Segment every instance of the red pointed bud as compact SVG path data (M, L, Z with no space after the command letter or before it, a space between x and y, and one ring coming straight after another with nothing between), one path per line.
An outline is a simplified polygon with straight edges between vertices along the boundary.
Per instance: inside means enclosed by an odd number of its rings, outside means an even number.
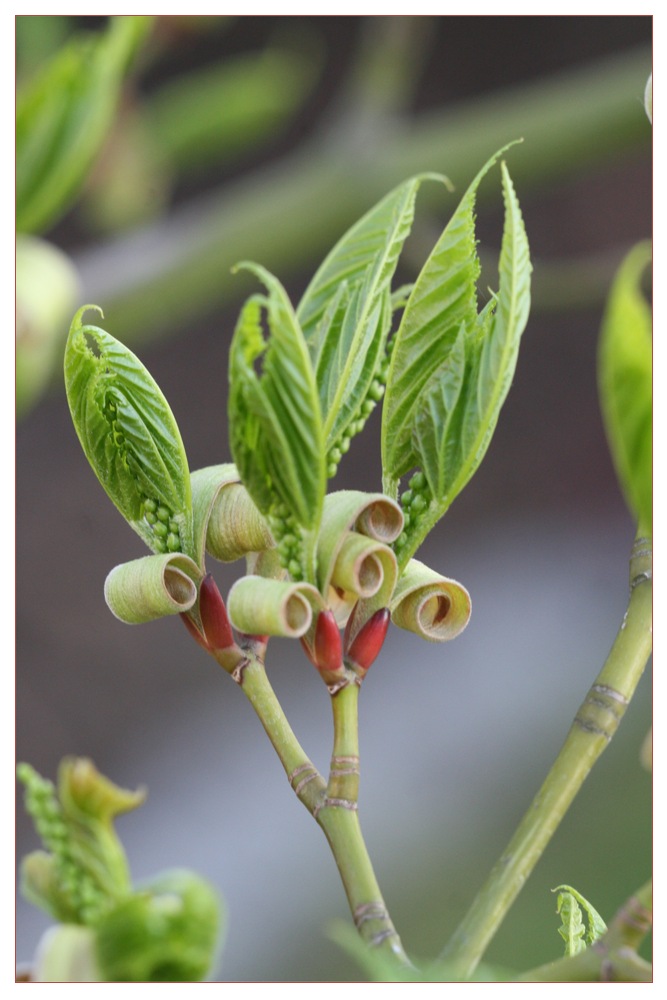
M328 610L321 611L318 615L314 633L307 638L303 636L301 643L309 659L326 678L333 674L339 674L343 670L341 637L338 625L332 612Z
M374 613L358 632L347 650L345 658L351 665L359 670L363 676L370 667L378 655L384 643L390 621L390 612L388 608L383 608Z
M328 672L342 670L342 645L340 631L334 616L330 609L319 612L315 631L314 650L314 658L316 666L321 670Z
M224 649L236 645L224 602L217 586L211 574L207 574L200 585L199 604L200 614L205 633L206 640L210 649L215 650Z

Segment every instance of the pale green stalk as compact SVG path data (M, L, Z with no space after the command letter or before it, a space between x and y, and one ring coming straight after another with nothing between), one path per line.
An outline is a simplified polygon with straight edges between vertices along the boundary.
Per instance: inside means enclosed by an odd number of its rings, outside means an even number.
M564 744L544 782L512 838L468 912L442 953L457 980L469 979L506 914L543 852L591 769L610 741L620 722L650 656L652 628L652 560L650 539L637 537L630 561L630 597L627 611L605 664L578 711Z
M232 676L240 686L256 712L285 770L291 785L298 798L311 813L315 814L324 801L326 786L323 779L308 757L296 738L269 681L262 661L252 653L233 671Z
M316 817L326 836L339 869L354 922L359 934L370 947L392 954L403 966L409 962L385 905L362 834L358 816L359 762L358 723L358 708L359 686L352 681L332 697L334 728L334 742L328 786L324 802L317 812Z
M351 682L332 698L334 721L334 742L328 786L296 739L268 679L262 661L252 653L231 673L251 703L282 763L294 792L324 831L340 873L355 924L361 936L370 946L392 954L402 964L409 963L385 906L360 828L357 811L359 772L358 733L358 685Z

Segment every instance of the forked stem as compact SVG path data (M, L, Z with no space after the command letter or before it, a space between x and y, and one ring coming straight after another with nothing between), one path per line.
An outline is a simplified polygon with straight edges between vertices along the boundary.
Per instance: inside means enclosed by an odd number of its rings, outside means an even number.
M231 673L250 701L281 761L295 794L313 816L324 832L339 870L354 922L361 936L370 946L389 953L404 965L410 964L385 906L360 827L357 810L359 775L358 731L358 684L350 683L333 696L334 744L328 785L310 760L296 738L269 681L262 660L252 653Z

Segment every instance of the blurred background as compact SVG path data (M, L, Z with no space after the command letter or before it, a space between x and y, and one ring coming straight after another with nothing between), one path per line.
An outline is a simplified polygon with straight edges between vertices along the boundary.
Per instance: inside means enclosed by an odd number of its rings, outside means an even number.
M195 647L177 619L131 629L112 618L103 600L103 579L114 564L143 554L143 548L99 487L76 440L62 386L62 351L72 314L85 301L101 305L106 329L138 352L168 398L179 423L192 469L228 460L225 363L235 320L251 279L229 274L235 261L251 258L276 272L296 302L326 251L350 224L395 184L422 169L447 173L457 192L423 192L399 280L412 281L470 180L491 153L511 139L525 139L507 155L524 214L534 262L534 304L510 394L483 465L419 554L435 568L467 585L474 609L468 630L449 646L431 646L395 629L365 683L361 703L362 778L360 815L385 898L409 953L434 957L466 910L542 780L610 646L625 609L633 524L614 479L596 399L596 347L605 294L625 251L652 232L651 128L642 105L651 65L651 17L192 17L124 18L19 16L16 20L19 111L17 126L17 755L51 778L64 754L89 755L117 784L150 789L147 804L119 824L136 880L171 866L192 866L217 884L228 903L229 931L217 978L230 981L358 980L359 971L326 935L332 920L347 917L345 899L324 839L293 795L255 716L236 686ZM553 886L574 884L606 918L650 875L652 778L640 765L640 749L651 719L649 676L645 676L618 734L585 786L488 951L488 960L524 969L560 955ZM322 769L330 757L330 700L298 645L271 640L269 674L303 747ZM379 420L372 421L342 463L333 488L380 489ZM484 287L493 286L502 221L499 177L494 172L480 191L478 226ZM17 899L17 958L28 961L49 919ZM19 858L38 843L20 806L16 837ZM79 115L68 120L50 69L52 59ZM224 594L239 572L238 565L211 567ZM98 91L92 97L81 84L83 64Z

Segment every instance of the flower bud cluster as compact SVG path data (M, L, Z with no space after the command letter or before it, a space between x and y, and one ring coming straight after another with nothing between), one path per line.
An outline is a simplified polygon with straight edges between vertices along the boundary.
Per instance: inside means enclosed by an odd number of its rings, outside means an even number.
M114 442L128 471L133 474L138 491L142 497L142 515L152 532L155 549L161 553L182 551L179 526L174 517L174 512L156 498L145 495L136 473L136 460L127 449L125 436L117 416L117 407L112 398L107 397L104 408L105 416L110 426Z
M106 896L89 873L78 864L73 855L70 832L61 806L58 801L53 783L43 778L27 764L21 764L18 769L18 775L26 789L25 799L26 809L33 819L37 831L45 846L51 853L56 870L59 894L64 898L81 923L90 924L101 914L107 902Z
M182 551L178 524L169 508L154 498L147 498L143 501L142 508L144 519L150 527L155 539L155 546L159 552L178 552Z
M285 505L278 505L273 511L269 518L270 527L277 544L277 549L281 564L287 571L293 581L298 582L303 579L303 544L300 527L294 516L289 514Z
M425 475L422 471L418 471L410 478L407 490L402 493L399 500L404 516L404 527L402 533L396 541L394 546L397 556L407 544L411 531L417 524L423 512L427 510L432 499L432 495Z
M376 374L372 380L365 398L345 430L328 453L327 478L334 478L343 455L349 450L351 439L362 431L369 417L384 394L389 365L390 352L384 357Z

